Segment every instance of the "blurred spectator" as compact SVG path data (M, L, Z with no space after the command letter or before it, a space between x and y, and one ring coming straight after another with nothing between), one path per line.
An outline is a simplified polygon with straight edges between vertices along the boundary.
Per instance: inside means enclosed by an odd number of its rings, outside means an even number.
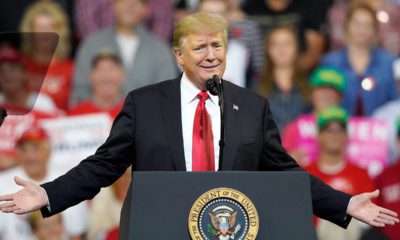
M174 8L172 0L149 0L149 12L145 19L146 25L152 32L162 40L168 43L172 40L172 36L174 20Z
M262 96L266 96L269 100L270 105L273 116L279 130L282 131L286 124L293 120L298 116L306 111L307 103L310 93L308 82L304 74L299 65L299 51L296 34L294 30L291 26L280 26L271 31L265 42L265 55L266 61L260 83L258 87L258 91Z
M367 5L355 5L347 14L345 24L346 38L347 40L345 48L328 54L323 58L322 65L334 66L344 71L349 79L345 89L342 105L350 114L360 116L364 115L368 116L372 114L374 110L385 103L398 97L393 74L393 63L395 59L391 54L381 49L376 47L376 37L379 33L378 28L378 24L375 11Z
M174 16L175 22L177 22L184 17L190 13L195 12L198 7L199 1L200 0L174 0L174 9L175 7Z
M294 29L298 30L298 38L300 41L301 59L300 63L303 70L309 71L318 64L323 53L326 43L325 35L327 26L326 19L327 7L325 1L315 0L249 0L244 2L243 8L248 15L250 19L254 20L259 23L262 29L262 34L266 34L277 26L282 25L292 25Z
M111 10L114 0L99 0L95 1L91 0L74 0L75 10L75 21L78 37L82 39L97 31L107 28L113 25L115 20L115 13ZM172 35L172 31L174 15L173 4L171 0L148 0L149 4L149 10L145 20L146 26L157 36L162 40L169 42ZM119 0L122 1L130 1L128 0Z
M374 111L373 116L375 118L384 120L388 122L389 128L389 160L392 164L393 163L398 159L400 158L400 147L397 142L396 127L395 129L396 124L396 120L400 115L400 98L396 99L398 100L394 100L385 104Z
M25 70L25 65L23 59L17 50L7 45L0 46L0 106L5 107L9 116L5 119L4 123L0 129L0 171L15 166L15 141L20 135L24 129L25 123L29 122L36 118L43 118L52 117L58 114L58 111L50 97L42 93L40 94L32 92L28 87L28 83L30 79Z
M69 99L71 94L73 67L73 63L70 58L71 40L71 34L68 23L68 18L62 8L55 3L49 2L37 2L28 8L23 17L20 27L20 32L54 32L58 34L58 43L50 40L46 34L42 36L39 34L33 39L27 38L23 38L24 40L22 49L27 58L26 64L28 72L33 78L38 80L32 82L32 89L36 91L40 91L50 96L54 101L57 107L65 111L69 109Z
M32 182L39 183L47 182L55 179L58 174L53 172L46 167L51 154L51 148L48 136L44 129L34 126L24 132L17 142L17 159L20 166L0 173L0 181L2 185L0 192L4 194L10 191L18 191L20 187L15 185L12 180L14 176L19 176ZM28 239L32 234L27 219L28 215L22 215L0 214L0 239ZM63 218L65 225L65 231L71 240L83 239L81 236L86 232L87 228L88 215L86 203L82 203L62 213Z
M380 206L385 207L390 207L394 211L398 213L400 212L400 156L396 163L390 166L383 171L381 175L376 178L376 183L378 188L380 189L381 193L378 199ZM397 226L387 226L382 230L390 239L395 240L400 239L400 227L396 225ZM395 131L397 136L397 148L400 148L400 113L397 119L396 127Z
M226 17L229 22L229 38L234 39L239 41L245 45L249 51L250 56L250 67L248 68L247 77L248 82L246 86L249 88L254 86L258 81L261 74L264 59L263 40L263 35L262 37L259 25L255 21L249 20L245 12L240 8L240 4L241 0L224 0L227 5L227 10Z
M58 111L52 100L46 94L33 92L29 88L28 86L30 79L26 72L26 66L20 53L15 49L9 46L3 45L0 49L0 104L7 107L9 113L17 112L22 113L26 113L34 107L35 110L51 113Z
M103 112L107 112L113 120L115 118L122 108L124 100L122 93L122 89L125 77L123 66L119 57L111 53L103 52L96 55L92 61L92 68L90 76L93 90L93 94L91 98L79 103L70 110L69 114L72 115L92 113Z
M400 56L396 61L395 59L394 66L394 74L396 82L397 91L400 92Z
M64 228L62 218L60 214L57 214L47 218L43 218L39 210L31 213L28 217L28 221L32 230L33 236L34 234L36 240L63 240L67 239L64 235L63 237Z
M316 134L316 116L320 111L329 107L337 105L341 102L342 96L346 82L346 78L343 72L331 67L319 67L312 73L310 82L312 87L311 99L312 107L312 113L301 115L293 121L288 124L285 128L282 135L282 143L287 152L302 166L308 166L313 159L317 157L317 153L315 150L316 142L315 138Z
M350 163L346 157L345 153L347 141L347 120L348 116L346 111L339 107L333 106L323 110L318 113L317 123L318 127L318 141L320 150L320 154L317 160L305 169L310 173L317 177L333 188L347 193L353 195L359 194L365 192L371 192L375 190L373 181L368 176L366 171ZM321 220L317 221L317 238L321 240L356 240L360 238L363 230L367 225L353 218L347 229L343 229L327 221Z
M234 83L239 86L246 87L246 73L249 66L249 52L247 48L243 43L239 41L231 38L228 42L226 68L223 78ZM226 17L227 11L227 4L225 0L200 0L198 11L201 11L215 13Z
M85 39L78 50L74 78L73 91L74 97L73 101L78 102L86 99L91 96L91 88L89 78L91 66L91 59L100 52L107 50L114 53L121 58L126 72L126 80L124 88L124 94L136 88L140 87L176 76L176 64L171 52L168 47L145 29L141 24L149 10L149 3L145 0L114 0L113 8L116 18L116 25L92 34Z
M335 2L329 11L330 39L331 49L337 49L344 46L346 40L345 35L344 24L346 16L346 13L353 4L361 4L359 3L367 4L375 10L377 14L376 16L379 23L379 45L386 50L397 56L400 56L400 13L400 2L397 0L335 0Z
M131 168L128 168L125 172L114 184L109 187L102 189L98 195L93 199L91 213L89 229L88 236L88 240L117 239L112 237L116 234L118 235L118 229L123 201L124 201L131 179Z
M36 2L55 2L58 4L70 15L72 14L72 5L71 1L67 0L17 0L19 1L11 0L2 0L0 3L0 32L18 32L20 22L26 9L32 4Z

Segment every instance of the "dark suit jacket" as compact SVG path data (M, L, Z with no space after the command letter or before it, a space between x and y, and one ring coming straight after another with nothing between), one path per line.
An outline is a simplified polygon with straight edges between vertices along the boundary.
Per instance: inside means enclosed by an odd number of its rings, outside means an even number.
M112 184L125 170L131 163L134 171L185 171L185 164L182 133L180 91L180 78L166 81L129 92L122 110L115 120L109 137L106 141L96 152L67 173L52 182L43 185L49 197L51 213L46 208L42 208L42 215L48 216L59 212L84 200L93 198L101 188ZM285 151L281 145L279 134L272 117L268 102L265 98L224 81L226 142L223 161L222 170L227 171L279 171L286 170L303 171ZM351 196L334 190L311 175L311 183L313 207L314 213L341 226L346 227L350 218L346 217L346 209ZM238 109L233 109L233 104L237 105Z

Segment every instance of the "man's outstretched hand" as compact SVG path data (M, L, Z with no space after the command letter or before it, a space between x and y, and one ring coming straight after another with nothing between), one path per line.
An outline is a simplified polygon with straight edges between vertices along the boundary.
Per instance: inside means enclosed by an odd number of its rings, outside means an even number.
M371 201L373 198L377 198L379 195L379 190L375 190L374 192L360 194L352 197L348 206L347 210L347 214L348 214L355 218L372 226L377 227L383 227L387 225L393 225L399 223L398 214L390 210L383 208L375 204Z
M47 196L43 188L36 184L32 182L24 180L18 177L13 177L16 184L24 188L19 191L12 194L4 195L0 196L0 211L7 213L23 214L37 210L47 205L48 201Z

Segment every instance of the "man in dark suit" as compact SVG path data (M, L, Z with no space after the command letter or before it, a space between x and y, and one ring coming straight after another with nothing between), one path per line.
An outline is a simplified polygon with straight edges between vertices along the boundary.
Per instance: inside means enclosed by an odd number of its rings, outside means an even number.
M222 78L225 68L225 60L227 41L227 22L220 16L207 13L197 13L184 18L176 25L174 33L174 50L177 61L185 72L177 78L129 92L122 110L115 120L109 138L96 152L66 174L51 182L39 186L16 177L15 182L24 187L21 191L0 197L0 210L4 212L24 213L41 208L43 216L50 216L82 201L94 197L101 188L112 184L131 164L134 171L213 171L217 170L274 171L288 170L293 171L303 171L293 159L287 155L280 142L278 131L273 121L267 99L224 81L225 94L226 136L225 153L222 164L222 169L218 169L218 146L220 118L218 112L217 99L206 94L205 82L215 74ZM312 192L313 210L316 215L344 227L348 225L349 220L353 217L375 226L398 223L397 214L372 203L371 199L378 196L378 192L369 193L353 196L334 190L310 175ZM202 116L201 127L197 126L199 114ZM206 133L212 129L212 134ZM199 155L203 157L199 162Z

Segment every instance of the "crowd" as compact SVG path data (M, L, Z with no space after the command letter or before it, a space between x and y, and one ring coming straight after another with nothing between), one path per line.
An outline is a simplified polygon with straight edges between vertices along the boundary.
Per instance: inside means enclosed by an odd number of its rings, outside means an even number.
M122 108L124 97L131 90L175 77L181 73L171 50L173 24L184 16L195 11L206 11L220 14L229 21L227 64L224 79L262 95L268 99L285 149L302 167L334 188L354 195L380 188L379 205L400 212L400 1L396 0L95 0L1 0L0 7L0 105L7 109L8 115L0 129L0 195L15 191L17 187L13 182L13 176L19 176L37 183L46 182L65 172L96 149L105 140L112 121ZM111 186L102 190L93 200L82 203L62 213L42 220L38 211L27 215L0 214L0 240L15 239L87 239L92 240L117 239L120 210L131 178L129 171ZM328 222L315 218L315 226L318 239L352 240L365 239L400 239L400 225L377 230L353 219L347 231L343 230Z

